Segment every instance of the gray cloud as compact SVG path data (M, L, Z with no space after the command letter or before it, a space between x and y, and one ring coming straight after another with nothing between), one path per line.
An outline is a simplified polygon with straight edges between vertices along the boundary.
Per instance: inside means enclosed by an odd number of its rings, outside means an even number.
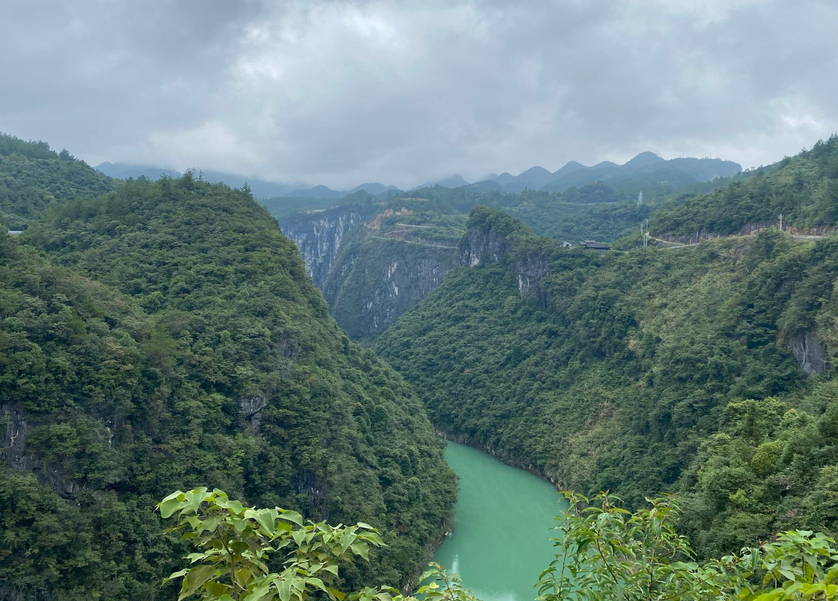
M408 185L458 172L471 179L496 170L520 171L537 163L554 170L567 161L625 160L641 150L653 150L664 156L721 156L752 166L772 162L838 130L838 4L831 0L575 0L276 1L79 0L75 1L0 0L0 130L66 147L88 161L121 160L182 168L196 166L280 181L305 181L342 187L373 179Z

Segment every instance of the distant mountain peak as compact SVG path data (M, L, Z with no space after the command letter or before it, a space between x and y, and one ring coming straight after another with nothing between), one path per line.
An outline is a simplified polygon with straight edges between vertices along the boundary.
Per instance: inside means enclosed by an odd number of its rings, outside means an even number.
M389 190L396 189L396 186L390 185L389 186L379 182L367 182L350 189L347 194L352 194L362 190L372 195L377 195Z
M571 160L562 167L556 171L552 174L555 179L562 176L577 170L586 168L585 166L575 160Z
M431 181L416 187L419 188L432 187L436 185L449 188L454 188L468 186L469 182L464 179L460 174L454 174L446 178L439 180Z
M534 166L519 174L519 176L532 175L538 175L540 176L545 175L552 175L552 173L546 169L542 167L538 166Z
M664 159L652 152L646 151L638 154L623 165L624 167L639 168L646 167L646 166L665 161Z

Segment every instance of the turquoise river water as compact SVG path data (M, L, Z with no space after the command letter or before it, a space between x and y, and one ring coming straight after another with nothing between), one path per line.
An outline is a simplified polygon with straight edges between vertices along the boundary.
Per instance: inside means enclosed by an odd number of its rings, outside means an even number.
M558 533L549 529L555 525L555 516L560 514L564 506L559 504L559 495L550 484L524 471L507 465L485 453L460 444L448 442L445 453L448 463L460 478L458 499L452 534L444 540L434 557L434 561L440 563L449 571L459 573L464 585L484 601L532 601L536 595L535 584L540 573L554 557L551 539Z

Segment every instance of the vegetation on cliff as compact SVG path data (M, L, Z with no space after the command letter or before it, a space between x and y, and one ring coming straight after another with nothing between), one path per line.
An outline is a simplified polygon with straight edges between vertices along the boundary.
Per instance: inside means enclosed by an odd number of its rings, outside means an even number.
M834 229L838 222L838 136L832 136L826 141L820 141L810 150L778 163L708 194L694 196L661 209L650 219L650 229L654 235L690 236L735 234L748 225L779 224L781 214L785 225L802 229L811 228Z
M721 241L687 249L600 253L558 247L557 243L531 235L506 214L479 208L473 214L465 244L479 266L452 271L440 287L381 336L375 349L417 388L438 428L587 493L615 490L635 506L656 491L689 491L684 527L699 534L695 542L702 553L733 551L787 527L837 527L834 497L838 491L834 471L838 458L827 432L837 398L826 374L807 380L789 348L807 334L830 350L817 371L828 368L838 333L833 283L838 276L838 241L799 242L772 230L752 239ZM722 431L737 432L735 402L753 403L752 421L764 425L748 439Z
M413 573L443 529L455 496L454 480L420 402L401 378L369 352L350 342L329 316L321 295L309 281L294 245L281 235L273 219L246 192L201 182L188 174L177 180L126 182L106 196L51 205L42 223L31 226L21 243L3 235L0 355L4 441L0 507L8 548L0 557L1 588L6 598L90 599L170 598L157 588L178 553L157 536L161 524L147 508L170 489L204 484L223 487L253 504L292 506L311 518L348 522L362 519L380 528L390 551L373 559L375 576L397 584ZM348 573L353 582L363 581L364 574Z

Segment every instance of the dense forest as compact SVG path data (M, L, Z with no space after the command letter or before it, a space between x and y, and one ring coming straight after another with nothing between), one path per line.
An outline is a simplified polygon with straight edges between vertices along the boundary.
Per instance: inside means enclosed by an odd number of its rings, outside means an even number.
M45 142L27 142L12 136L0 133L0 224L5 224L8 229L23 229L33 219L39 216L51 201L61 202L80 197L96 195L109 191L113 187L112 180L71 155L66 149L56 154Z
M159 586L180 554L151 510L154 502L173 488L203 485L224 487L250 503L293 507L311 518L345 522L362 519L380 528L389 548L365 571L348 573L349 579L402 583L414 573L444 529L455 496L455 482L442 457L442 449L416 396L401 378L368 351L351 342L328 315L326 304L307 276L297 250L247 192L199 181L189 173L178 179L127 181L106 195L50 205L43 219L14 240L3 233L0 263L0 376L4 465L0 479L0 500L5 546L0 555L0 596L9 599L171 598L174 589Z
M452 271L440 287L381 336L374 348L416 386L435 424L451 435L582 492L615 491L635 506L652 493L683 490L690 493L684 522L702 553L730 552L788 526L835 528L836 451L830 434L838 399L827 372L832 360L825 348L835 349L833 281L838 277L838 245L833 239L801 243L773 230L753 238L720 241L686 249L599 253L577 249L562 249L553 241L535 236L508 215L480 207L473 212L461 250L477 267ZM793 353L814 375L807 379Z
M435 429L587 495L607 490L620 495L644 525L646 497L678 491L677 507L660 501L655 511L677 511L679 529L659 533L679 546L688 534L699 556L713 559L761 544L783 529L838 531L838 384L831 375L838 343L838 243L831 237L801 240L767 225L779 210L795 234L832 231L837 138L766 169L708 183L682 196L638 204L633 192L599 181L555 192L428 188L382 200L361 191L320 213L320 203L291 218L299 227L343 220L331 249L316 246L305 261L328 255L329 267L321 276L325 298L314 286L299 251L247 189L208 183L190 171L177 179L110 181L64 151L6 136L2 141L3 221L26 232L14 238L0 231L0 470L0 600L172 599L176 584L159 582L176 569L189 544L168 533L153 505L173 490L216 486L252 506L287 507L321 525L292 518L295 545L337 523L336 531L366 542L350 552L372 561L341 566L341 588L411 583L447 527L457 488ZM568 513L565 537L614 524L610 535L638 543L607 497L600 497L598 526ZM722 237L687 248L640 248L637 225L647 218L655 235ZM661 566L662 579L674 569L698 588L722 560L712 559L696 568ZM563 240L620 238L609 253L562 246ZM471 598L442 571L433 573L462 599ZM375 345L371 351L351 341L329 312L352 334ZM224 492L202 496L236 513ZM598 562L578 549L579 575ZM801 541L783 551L822 541L803 532ZM786 542L763 546L767 558ZM558 587L555 569L545 594Z
M838 222L838 136L834 135L826 141L820 141L810 150L753 173L709 194L693 196L663 208L650 219L650 228L653 234L700 238L715 235L729 235L738 233L748 226L762 226L766 224L779 224L781 214L785 224L805 233L808 228L833 231Z

